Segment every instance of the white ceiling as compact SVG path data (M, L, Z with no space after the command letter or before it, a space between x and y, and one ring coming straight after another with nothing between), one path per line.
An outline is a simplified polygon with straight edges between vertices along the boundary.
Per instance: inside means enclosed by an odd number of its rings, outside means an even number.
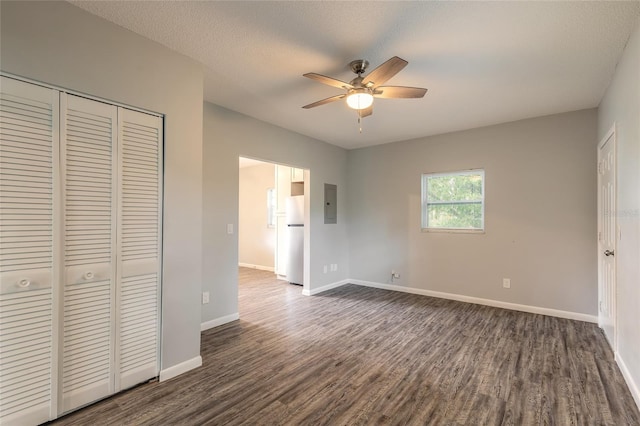
M88 1L71 1L77 6L160 43L205 65L205 100L285 128L349 149L597 106L610 80L625 44L640 15L640 2L340 2ZM429 89L424 99L375 100L373 116L363 119L363 132L358 134L357 115L340 101L304 111L302 105L340 93L340 89L329 87L303 77L302 73L315 72L348 81L355 76L348 68L349 61L361 58L370 60L370 70L396 54L410 64L386 84L425 87Z

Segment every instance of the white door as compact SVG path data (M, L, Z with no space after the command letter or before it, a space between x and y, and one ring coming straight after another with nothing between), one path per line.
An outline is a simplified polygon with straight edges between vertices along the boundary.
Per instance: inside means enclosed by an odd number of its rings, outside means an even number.
M60 412L66 412L111 394L115 392L113 363L115 342L115 313L116 199L115 195L117 171L115 162L117 113L117 107L103 103L63 93L61 97L62 122L61 167L63 173L64 237L63 252L64 258L62 339L63 343L61 394L62 398Z
M56 417L55 381L57 343L55 321L55 291L53 285L57 271L54 248L58 235L54 231L57 218L54 194L58 179L53 167L58 155L58 92L53 90L21 82L0 76L0 424L37 424Z
M161 221L162 121L159 117L71 95L62 94L63 121L62 168L64 172L64 257L65 261L62 378L61 389L63 413L156 376L158 372L159 348L161 260Z
M617 233L616 212L616 183L615 132L613 128L599 145L598 158L598 253L599 295L599 323L614 351L616 350L616 264L615 257Z
M162 118L0 76L0 424L37 424L158 375L159 366L162 194Z
M121 108L118 113L119 123L119 157L120 171L119 188L118 275L117 295L118 323L116 369L116 392L157 376L159 367L160 297L161 267L162 139L162 119L156 116Z

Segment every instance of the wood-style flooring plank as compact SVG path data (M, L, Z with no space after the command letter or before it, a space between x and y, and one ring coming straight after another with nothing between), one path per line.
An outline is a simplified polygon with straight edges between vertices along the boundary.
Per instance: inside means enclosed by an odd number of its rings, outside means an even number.
M302 288L275 279L274 274L240 267L239 301L240 320L202 332L201 351L204 366L163 383L151 382L109 398L53 422L58 425L166 425L528 425L640 425L640 415L601 330L593 324L446 300L348 285L309 298L301 295Z

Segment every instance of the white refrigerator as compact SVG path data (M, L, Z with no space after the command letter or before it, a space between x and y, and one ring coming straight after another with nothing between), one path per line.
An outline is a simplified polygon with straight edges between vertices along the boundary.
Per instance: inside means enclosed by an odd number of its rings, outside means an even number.
M288 240L287 267L287 280L292 284L303 285L303 279L304 228L304 195L287 197L286 202L286 217Z

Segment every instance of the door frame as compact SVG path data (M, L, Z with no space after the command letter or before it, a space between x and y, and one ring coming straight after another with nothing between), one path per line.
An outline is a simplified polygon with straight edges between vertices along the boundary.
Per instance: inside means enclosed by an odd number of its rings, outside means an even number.
M275 167L279 165L303 170L304 182L304 215L305 223L303 248L304 246L303 263L303 276L302 295L310 295L311 257L310 251L311 243L311 211L310 207L311 201L311 169L278 160L262 158L263 157L238 153L238 159L241 157L262 162L267 164L271 164ZM274 272L277 278L277 240L274 252ZM239 230L235 235L237 246L237 252L238 258L236 263L238 263L239 257ZM235 284L236 292L236 297L238 294L238 285L239 279L237 279ZM238 200L238 216L241 207ZM239 181L236 190L239 194ZM275 185L277 186L277 175Z
M603 288L601 268L603 253L601 246L602 224L603 218L601 212L602 203L601 196L601 180L600 165L602 160L601 155L601 150L609 140L613 145L613 177L614 199L614 215L613 213L615 235L613 239L614 250L613 263L613 281L612 285L613 299L611 302L612 307L613 327L613 336L610 342L613 352L617 353L617 330L618 326L617 305L617 243L619 236L619 231L617 221L617 203L618 199L617 194L617 149L616 125L615 121L603 138L599 142L597 148L597 247L598 289L598 326L603 329L603 319L601 315L601 308Z

